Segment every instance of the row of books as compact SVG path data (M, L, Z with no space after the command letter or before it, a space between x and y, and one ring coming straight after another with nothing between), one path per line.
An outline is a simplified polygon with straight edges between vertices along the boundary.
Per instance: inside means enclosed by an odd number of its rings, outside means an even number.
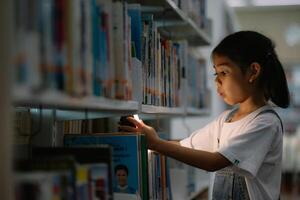
M153 152L149 152L149 157L146 147L145 135L134 133L121 133L78 134L65 134L64 139L64 147L39 147L33 148L32 155L32 159L20 162L16 166L15 189L15 193L18 200L31 199L79 199L90 200L105 199L126 200L171 199L170 180L168 173L167 161L163 156Z
M33 91L42 91L46 89L61 91L69 95L76 96L102 96L110 98L125 99L125 100L132 99L131 58L137 55L132 55L131 50L137 41L131 39L131 35L137 35L131 28L131 5L120 2L113 2L110 0L67 0L63 1L55 0L16 0L15 7L15 58L16 74L15 78L18 85L27 86ZM136 16L134 19L138 20Z
M171 183L169 169L170 171L168 159L163 155L153 151L149 150L148 153L148 164L149 184L149 199L157 199L168 200L172 199Z
M158 24L151 13L141 13L141 5L109 0L68 0L64 1L54 0L15 0L15 34L15 81L17 86L26 86L31 92L36 93L47 91L59 91L72 96L101 96L109 98L140 101L144 104L173 107L177 107L183 104L182 96L183 82L187 58L186 53L188 46L186 41L174 41L164 38L159 32Z
M96 119L92 119L74 120L69 120L57 121L56 124L56 131L60 134L89 134L99 132L107 132L116 131L115 126L115 125L112 119L108 118L100 118Z
M164 39L158 31L158 24L153 19L153 14L144 14L142 17L143 28L142 47L143 78L143 103L152 105L172 107L177 107L183 104L181 97L183 88L182 79L185 79L184 74L186 57L185 51L187 51L188 46L186 41L175 41Z

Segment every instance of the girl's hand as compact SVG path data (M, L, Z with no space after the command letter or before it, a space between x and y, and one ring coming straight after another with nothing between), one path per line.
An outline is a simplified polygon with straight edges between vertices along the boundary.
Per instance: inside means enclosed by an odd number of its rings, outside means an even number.
M137 120L132 117L128 117L127 120L135 125L135 127L127 126L123 125L119 126L120 129L125 131L134 132L139 132L145 134L147 142L147 145L149 149L155 150L155 145L159 142L160 138L158 136L154 128L145 124L144 124L142 120Z

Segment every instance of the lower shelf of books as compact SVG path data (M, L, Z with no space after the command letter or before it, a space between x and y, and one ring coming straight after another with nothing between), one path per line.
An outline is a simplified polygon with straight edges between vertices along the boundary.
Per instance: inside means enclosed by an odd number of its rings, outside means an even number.
M63 146L59 147L32 147L30 158L24 159L20 159L16 162L15 191L18 199L34 198L49 199L57 198L68 199L105 199L126 200L170 199L170 185L167 161L165 157L155 152L147 151L146 145L145 136L137 133L124 133L118 132L116 133L78 134L65 134L63 138Z

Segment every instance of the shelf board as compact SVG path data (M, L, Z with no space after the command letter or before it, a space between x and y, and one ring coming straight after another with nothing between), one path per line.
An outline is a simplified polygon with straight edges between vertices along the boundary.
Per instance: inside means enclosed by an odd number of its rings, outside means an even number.
M139 103L135 101L125 101L105 98L103 97L72 97L61 92L53 91L45 91L38 93L33 93L27 88L18 87L13 90L13 104L17 106L21 106L36 107L42 106L44 108L56 108L65 109L80 110L85 109L93 111L97 111L118 112L118 113L125 112L136 113L139 109Z
M172 28L172 26L166 28L168 28L171 32L173 29L175 36L173 36L177 39L179 39L185 37L188 39L190 45L196 46L199 45L208 45L212 42L208 35L204 30L197 26L195 22L184 12L177 6L173 0L165 0L166 2L174 11L181 19L184 23L183 27L182 24Z
M206 108L199 109L199 108L188 107L186 112L188 116L189 115L196 115L194 116L198 115L196 116L202 115L206 115L210 114L210 109Z
M211 43L211 39L209 35L205 30L200 28L186 13L179 8L173 0L127 0L127 2L132 3L138 3L142 5L142 12L149 13L153 13L155 21L157 21L159 28L160 33L171 39L179 40L180 39L188 39L189 45L194 46L199 46L208 45Z
M142 105L141 108L141 112L147 114L154 114L171 115L184 115L184 108L180 107L164 107L160 106L146 105Z

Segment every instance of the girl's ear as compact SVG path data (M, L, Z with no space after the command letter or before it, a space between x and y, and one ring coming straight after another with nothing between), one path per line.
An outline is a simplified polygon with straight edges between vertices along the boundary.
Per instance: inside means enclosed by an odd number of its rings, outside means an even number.
M250 71L249 75L250 73L249 79L249 83L252 83L257 79L261 72L261 65L259 63L255 62L253 62L250 66L250 70L248 71Z

